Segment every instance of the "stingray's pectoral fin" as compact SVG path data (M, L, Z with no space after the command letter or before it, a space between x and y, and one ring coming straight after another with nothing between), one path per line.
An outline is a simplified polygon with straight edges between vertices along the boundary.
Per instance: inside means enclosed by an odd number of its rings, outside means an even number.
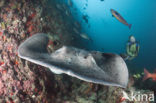
M105 76L106 81L111 84L114 85L114 84L122 87L126 88L128 82L128 78L129 76L127 66L125 62L122 58L121 56L115 54L109 53L93 52L92 54L95 60L97 65L101 68L101 70L105 71L108 76L108 78Z

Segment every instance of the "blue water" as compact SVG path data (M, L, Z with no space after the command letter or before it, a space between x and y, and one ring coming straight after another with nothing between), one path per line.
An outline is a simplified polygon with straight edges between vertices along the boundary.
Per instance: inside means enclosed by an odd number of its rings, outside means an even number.
M156 68L156 37L156 11L155 13L156 8L155 3L156 5L156 0L103 0L105 1L97 0L70 0L73 2L73 6L71 8L72 13L75 18L80 22L81 22L82 28L82 32L84 32L88 34L88 36L92 38L93 42L85 43L85 47L91 50L97 50L105 52L118 53L116 54L123 53L127 50L125 50L126 42L127 42L130 35L135 35L136 39L140 44L140 49L139 56L133 60L127 62L137 69L143 70L143 68L152 69ZM131 30L126 26L121 23L116 19L113 17L110 11L111 8L119 12L129 24L133 24ZM88 15L88 24L82 19L82 15ZM75 12L73 8L77 9ZM86 9L82 8L86 7Z

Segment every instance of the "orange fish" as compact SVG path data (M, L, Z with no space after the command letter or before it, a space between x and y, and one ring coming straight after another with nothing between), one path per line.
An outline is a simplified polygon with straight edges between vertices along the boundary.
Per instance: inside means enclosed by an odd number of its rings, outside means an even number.
M147 78L152 78L152 80L156 82L156 71L153 73L149 73L145 68L144 70L144 76L143 81L149 79Z

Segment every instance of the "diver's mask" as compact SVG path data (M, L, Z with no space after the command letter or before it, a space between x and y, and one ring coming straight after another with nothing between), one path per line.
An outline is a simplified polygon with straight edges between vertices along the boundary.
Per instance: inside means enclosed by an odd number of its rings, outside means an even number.
M129 40L130 42L135 43L136 41L135 37L131 35L129 38Z

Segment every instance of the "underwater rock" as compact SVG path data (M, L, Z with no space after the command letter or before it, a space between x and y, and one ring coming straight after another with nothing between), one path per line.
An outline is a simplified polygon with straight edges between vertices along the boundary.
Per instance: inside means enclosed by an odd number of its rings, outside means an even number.
M97 51L91 52L80 49L73 47L64 46L57 50L51 53L48 52L47 47L49 40L49 36L45 34L41 33L39 33L29 38L20 45L18 49L18 56L22 58L37 64L47 67L53 72L57 74L59 74L64 73L82 80L99 84L108 85L113 86L126 87L128 82L128 70L126 65L123 59L119 56L115 54L110 54L98 52Z

